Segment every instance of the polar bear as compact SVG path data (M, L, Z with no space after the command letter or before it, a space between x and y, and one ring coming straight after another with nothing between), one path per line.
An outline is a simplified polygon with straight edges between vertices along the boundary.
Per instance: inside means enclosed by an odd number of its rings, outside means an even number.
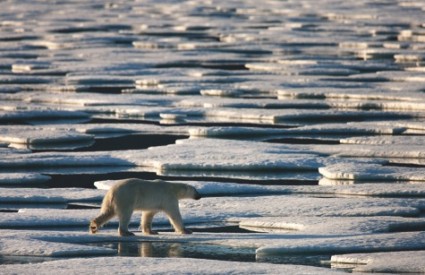
M119 217L119 225L118 232L120 236L134 236L134 234L128 230L128 225L132 214L134 210L142 210L141 225L140 227L144 235L158 234L150 228L155 214L161 211L165 212L176 232L182 234L191 234L190 230L184 228L178 202L179 199L193 199L197 200L202 198L195 188L189 185L180 183L173 183L160 180L151 181L134 178L118 181L107 193L104 197L101 208L100 215L90 222L90 232L94 234L104 224L116 215Z

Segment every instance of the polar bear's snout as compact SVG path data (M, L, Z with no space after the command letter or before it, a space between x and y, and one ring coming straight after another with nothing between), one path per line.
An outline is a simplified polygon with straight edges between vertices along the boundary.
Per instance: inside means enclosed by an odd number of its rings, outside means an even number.
M202 198L201 194L197 191L195 189L195 193L193 199L198 200Z

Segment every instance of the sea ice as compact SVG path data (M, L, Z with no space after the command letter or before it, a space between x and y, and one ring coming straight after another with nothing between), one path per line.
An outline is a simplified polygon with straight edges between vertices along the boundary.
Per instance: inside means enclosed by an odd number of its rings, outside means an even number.
M70 257L80 256L115 255L116 251L112 249L83 245L75 244L59 243L42 241L42 240L20 238L2 238L0 241L0 245L2 249L1 256L32 256L55 257L61 257L65 256ZM2 274L4 271L4 264L2 267Z
M121 274L135 274L139 273L156 274L165 274L171 272L175 274L245 274L249 273L264 274L346 274L340 271L331 270L324 268L299 265L280 265L265 263L257 263L226 261L211 260L184 258L149 258L127 257L98 257L95 258L60 260L34 264L8 265L2 267L2 273L7 274L48 274L60 272L64 272L68 274L92 274L94 269L98 273L106 274L111 272L111 270L119 270Z
M37 184L47 182L51 177L49 176L36 173L0 173L0 185L17 185L15 186L30 184Z
M204 222L223 221L229 220L234 223L238 218L253 217L323 216L355 217L360 216L392 216L415 217L425 208L425 200L420 199L410 200L389 198L385 199L373 198L309 198L288 196L283 201L281 196L274 196L247 197L220 197L204 198L198 201L184 200L180 201L180 208L186 224L195 224ZM25 209L15 213L5 213L0 216L0 227L6 228L17 227L73 226L85 226L87 222L97 215L99 210L95 209L81 210L61 210L53 209L49 210ZM52 195L33 199L33 202L41 201L46 202L50 201L64 203L67 199L62 196L56 195L53 191ZM92 196L88 195L86 199L75 199L71 201L96 201L100 203L104 190L92 190ZM24 191L20 194L14 194L3 197L2 201L20 201L28 203L31 199L25 199ZM168 220L160 214L154 221L154 225L161 224L168 224ZM136 213L133 217L133 222L138 223L140 215Z
M418 232L410 232L394 233L376 234L356 236L351 236L327 238L309 238L308 240L301 238L290 238L275 240L273 245L272 243L262 246L256 250L257 257L263 257L271 255L286 255L294 253L319 253L326 254L370 252L412 250L423 250L425 247L423 230Z
M335 164L319 168L319 172L325 177L330 179L349 180L355 180L359 181L366 180L404 181L418 181L425 182L425 173L421 173L422 169L420 168L401 167L391 166L383 166L379 164L365 164L357 163L353 164L347 163Z
M0 141L5 142L18 144L37 145L35 144L60 143L93 142L93 136L72 131L68 130L58 130L50 128L30 127L9 127L7 128L0 128Z
M1 188L0 197L0 203L52 203L75 202L93 201L98 202L103 198L105 191L101 190L95 190L80 188L52 188L48 189L44 188ZM32 182L34 175L37 180L49 180L48 176L28 174L19 174L6 174L6 182L8 177L16 177L14 181L18 180L26 182L28 176Z
M244 218L239 221L239 227L261 232L271 232L288 231L292 234L296 234L320 236L362 235L363 234L392 232L414 228L416 229L425 228L425 219L377 216L373 217L340 217L336 219L333 217L268 217Z
M353 272L369 273L396 273L398 274L413 273L417 274L425 272L425 263L423 260L425 257L425 251L402 251L398 252L383 252L367 253L355 254L333 255L331 258L331 262L332 268L340 268L354 267Z

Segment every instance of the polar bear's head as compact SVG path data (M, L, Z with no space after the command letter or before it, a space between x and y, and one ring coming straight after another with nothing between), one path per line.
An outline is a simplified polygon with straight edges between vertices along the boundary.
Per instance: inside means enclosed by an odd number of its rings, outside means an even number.
M179 191L180 195L179 198L182 199L193 199L197 200L201 199L201 196L197 190L192 186L184 184L184 189L183 187L180 193Z

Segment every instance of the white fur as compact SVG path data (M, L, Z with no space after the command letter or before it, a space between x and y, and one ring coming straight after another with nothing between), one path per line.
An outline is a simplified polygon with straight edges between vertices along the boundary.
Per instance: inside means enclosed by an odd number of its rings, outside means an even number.
M186 184L174 183L158 180L154 181L150 181L138 179L126 179L118 182L108 191L103 200L100 215L90 222L90 233L96 233L99 228L117 214L119 221L119 226L118 231L120 236L130 236L135 235L127 229L132 214L134 210L142 210L141 229L144 234L156 234L151 228L152 220L155 214L161 211L165 212L176 232L183 234L191 234L189 230L185 229L179 209L178 200L187 198L196 199L200 199L200 196L194 187Z

